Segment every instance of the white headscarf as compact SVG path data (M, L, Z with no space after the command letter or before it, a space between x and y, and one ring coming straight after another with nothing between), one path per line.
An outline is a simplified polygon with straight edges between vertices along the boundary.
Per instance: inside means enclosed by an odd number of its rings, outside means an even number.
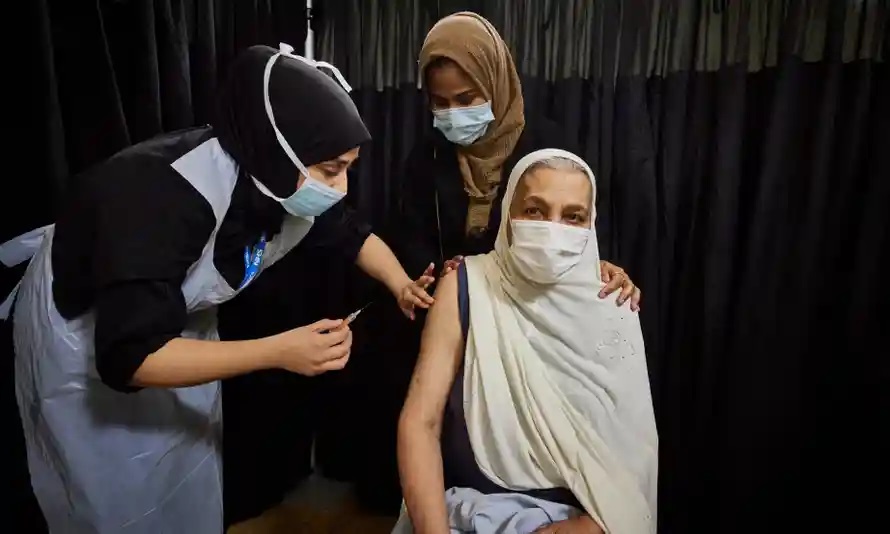
M617 294L602 300L598 245L594 225L580 261L555 284L542 286L524 279L513 263L508 235L511 203L519 180L531 165L552 157L566 158L580 165L590 178L595 197L595 178L588 165L575 154L547 148L522 157L510 175L503 200L501 224L493 253L466 259L470 300L470 323L465 360L464 404L468 431L476 460L483 473L496 484L515 490L561 487L570 489L589 514L609 533L640 534L656 532L657 438L643 340L638 316L626 306L616 307Z

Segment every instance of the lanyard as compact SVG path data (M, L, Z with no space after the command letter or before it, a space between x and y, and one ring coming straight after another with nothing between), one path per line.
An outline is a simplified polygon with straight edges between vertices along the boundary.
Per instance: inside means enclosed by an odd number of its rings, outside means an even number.
M434 179L433 183L437 230L437 235L440 255L440 259L443 265L445 261L444 250L442 236L441 222L439 201L437 184ZM437 159L437 151L435 147L433 149L433 155L434 163Z
M247 286L258 274L266 246L266 234L263 233L258 243L253 248L252 254L250 248L246 246L244 254L245 266L245 273L244 278L239 286L239 290Z

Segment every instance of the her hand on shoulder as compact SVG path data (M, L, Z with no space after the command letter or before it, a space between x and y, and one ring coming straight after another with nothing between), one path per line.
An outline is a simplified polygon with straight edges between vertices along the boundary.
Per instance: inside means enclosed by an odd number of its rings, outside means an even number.
M278 368L308 376L314 376L328 371L344 369L351 353L352 335L351 329L341 320L324 319L315 323L285 332L276 336L279 347L279 353L276 363Z
M579 517L567 520L560 521L536 530L534 534L604 534L604 530L588 515L584 515Z
M636 312L640 310L641 291L633 282L623 269L606 261L601 260L601 276L602 280L606 285L599 294L600 298L604 298L610 294L620 289L621 291L616 303L619 306L623 305L629 298L631 302L631 309Z

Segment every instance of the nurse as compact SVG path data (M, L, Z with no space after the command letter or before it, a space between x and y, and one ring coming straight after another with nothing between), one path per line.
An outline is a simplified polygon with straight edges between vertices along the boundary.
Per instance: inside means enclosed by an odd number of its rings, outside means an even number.
M248 49L235 61L220 96L220 115L214 125L164 135L125 150L82 175L79 189L56 224L30 233L0 247L0 258L8 265L31 260L14 300L12 312L16 357L16 393L25 434L33 487L52 533L222 533L220 380L262 369L282 369L310 376L346 366L353 338L348 325L338 320L324 320L265 338L238 342L218 341L215 308L232 298L302 241L318 221L318 231L330 232L351 252L358 266L390 288L406 315L433 302L424 289L434 279L428 275L412 281L382 240L352 222L341 201L347 192L346 172L370 136L347 92L350 88L334 68L293 55L284 44L280 50L259 46ZM337 81L318 69L331 68Z

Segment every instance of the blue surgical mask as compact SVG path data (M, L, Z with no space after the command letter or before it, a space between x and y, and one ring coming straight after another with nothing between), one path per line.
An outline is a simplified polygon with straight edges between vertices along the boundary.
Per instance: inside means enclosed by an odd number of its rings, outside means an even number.
M434 125L450 142L463 146L469 145L481 138L494 118L490 102L486 102L480 105L434 111Z
M328 63L314 61L292 54L293 48L288 45L280 44L280 51L269 59L265 67L263 80L264 88L264 103L267 116L281 148L287 155L305 179L296 192L286 198L277 197L263 184L252 176L255 185L263 194L279 202L286 211L293 215L303 217L318 217L333 206L343 198L345 194L311 177L306 167L288 144L284 136L277 127L272 108L269 92L270 75L275 61L282 55L296 59L315 67L323 67L332 71L335 77L347 93L352 90L337 69Z
M279 202L286 211L293 215L303 217L315 217L319 216L332 207L344 197L344 193L307 175L304 181L294 194L286 198L280 198L276 196L257 179L252 177L257 188L265 195Z

